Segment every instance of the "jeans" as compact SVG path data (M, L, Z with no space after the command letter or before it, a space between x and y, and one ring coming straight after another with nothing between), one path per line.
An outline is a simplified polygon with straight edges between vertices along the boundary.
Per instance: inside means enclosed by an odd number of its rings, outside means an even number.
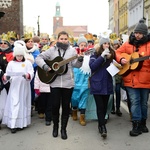
M133 121L141 121L143 119L147 119L148 106L149 90L149 89L140 88L136 88L126 87L126 89L129 95L129 97L131 104L132 122Z

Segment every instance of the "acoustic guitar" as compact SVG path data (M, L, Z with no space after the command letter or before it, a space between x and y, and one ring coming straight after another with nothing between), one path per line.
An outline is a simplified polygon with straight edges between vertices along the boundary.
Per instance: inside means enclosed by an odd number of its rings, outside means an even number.
M123 67L119 69L121 70L117 73L120 75L126 76L131 70L134 70L139 68L140 66L140 62L150 58L150 56L148 56L140 57L138 53L136 52L132 53L131 55L124 53L121 54L121 56L125 58L128 62L128 63L122 66Z
M79 57L77 56L79 55L76 55L72 57L64 60L63 58L59 56L55 57L52 61L48 60L45 60L46 64L51 68L51 70L47 72L39 67L39 65L37 69L39 78L42 82L48 84L53 82L57 77L58 76L65 74L68 70L68 68L67 64L71 61ZM96 49L90 49L88 50L82 54L86 55L89 54L96 51L94 50Z

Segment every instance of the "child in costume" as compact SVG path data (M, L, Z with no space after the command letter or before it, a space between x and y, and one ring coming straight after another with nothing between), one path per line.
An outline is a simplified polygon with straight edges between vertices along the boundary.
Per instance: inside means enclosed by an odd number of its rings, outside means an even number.
M6 101L4 112L4 115L1 123L7 125L8 128L10 128L12 133L16 133L16 131L28 126L31 122L31 90L30 83L33 77L34 73L33 67L31 62L30 61L25 59L25 47L20 44L17 41L17 45L15 42L14 45L14 51L13 56L14 54L14 59L8 63L8 65L6 69L6 73L4 74L3 79L6 82L10 81L10 87Z
M86 105L89 93L88 83L88 79L90 74L89 61L90 56L86 55L84 55L84 58L82 66L79 68L74 68L75 85L74 88L71 101L73 110L72 109L72 114L73 120L77 120L78 119L77 114L77 110L81 111L80 112L80 116L79 123L83 126L87 125L86 124L85 117ZM84 36L80 36L77 43L79 47L79 48L76 49L78 53L81 53L86 51L87 50L87 46L88 44L87 40Z

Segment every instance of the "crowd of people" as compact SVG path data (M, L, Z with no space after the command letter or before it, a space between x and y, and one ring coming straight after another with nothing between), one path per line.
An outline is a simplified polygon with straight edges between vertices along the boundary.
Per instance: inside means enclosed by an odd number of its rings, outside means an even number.
M134 30L129 36L127 40L122 43L122 41L118 39L111 40L109 36L101 36L98 41L97 35L88 34L79 36L77 41L74 43L69 42L69 35L66 31L61 31L55 40L50 39L46 36L40 37L36 36L32 37L25 36L21 39L11 39L11 43L4 35L0 40L0 125L3 124L7 126L11 131L11 133L15 133L25 128L31 124L33 108L38 112L38 117L41 119L45 119L45 125L49 127L53 121L53 126L52 135L54 138L58 137L60 127L61 138L65 141L68 137L67 132L67 127L70 114L75 122L79 119L79 124L82 126L86 126L86 120L88 117L86 111L89 110L88 103L92 104L97 121L98 125L98 131L103 138L107 138L107 130L106 125L110 113L115 114L120 117L123 115L120 109L122 90L126 93L126 99L130 114L133 127L129 133L132 136L137 136L143 133L149 132L146 123L148 111L148 104L150 84L149 78L150 74L150 60L148 60L150 53L150 41L148 29L143 20L140 20ZM121 67L117 69L125 70L125 73L117 73L112 76L107 69L115 60ZM90 119L96 119L94 117Z

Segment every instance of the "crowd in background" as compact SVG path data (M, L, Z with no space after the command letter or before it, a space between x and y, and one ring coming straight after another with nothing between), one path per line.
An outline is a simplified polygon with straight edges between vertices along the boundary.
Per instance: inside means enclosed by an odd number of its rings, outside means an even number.
M133 128L130 132L130 136L136 136L149 131L146 125L148 106L149 91L150 85L149 77L150 71L150 60L147 59L150 54L150 40L147 26L144 23L141 19L133 31L126 40L118 38L111 39L109 35L102 34L99 38L97 35L89 33L79 36L76 41L74 40L69 41L69 34L62 30L58 35L57 39L50 38L46 36L39 37L28 34L24 35L21 39L17 39L17 37L10 36L10 33L1 35L0 44L0 124L4 124L11 129L11 133L15 133L20 130L22 130L31 124L33 111L37 111L38 117L41 119L45 119L45 125L49 127L53 121L53 128L52 135L55 139L58 135L59 127L61 124L61 138L65 140L68 138L67 131L67 127L70 114L75 122L78 120L81 126L86 126L86 119L96 119L98 123L98 130L103 138L107 138L107 130L106 126L110 113L122 117L121 106L121 99L126 100ZM142 57L142 64L135 68L128 68L126 74L121 75L116 73L113 77L106 69L113 63L114 59L121 66L131 67L132 63L130 59ZM45 76L49 74L50 74L50 79ZM60 111L60 107L62 107L61 114ZM58 61L58 65L54 63ZM49 82L45 82L47 79Z

